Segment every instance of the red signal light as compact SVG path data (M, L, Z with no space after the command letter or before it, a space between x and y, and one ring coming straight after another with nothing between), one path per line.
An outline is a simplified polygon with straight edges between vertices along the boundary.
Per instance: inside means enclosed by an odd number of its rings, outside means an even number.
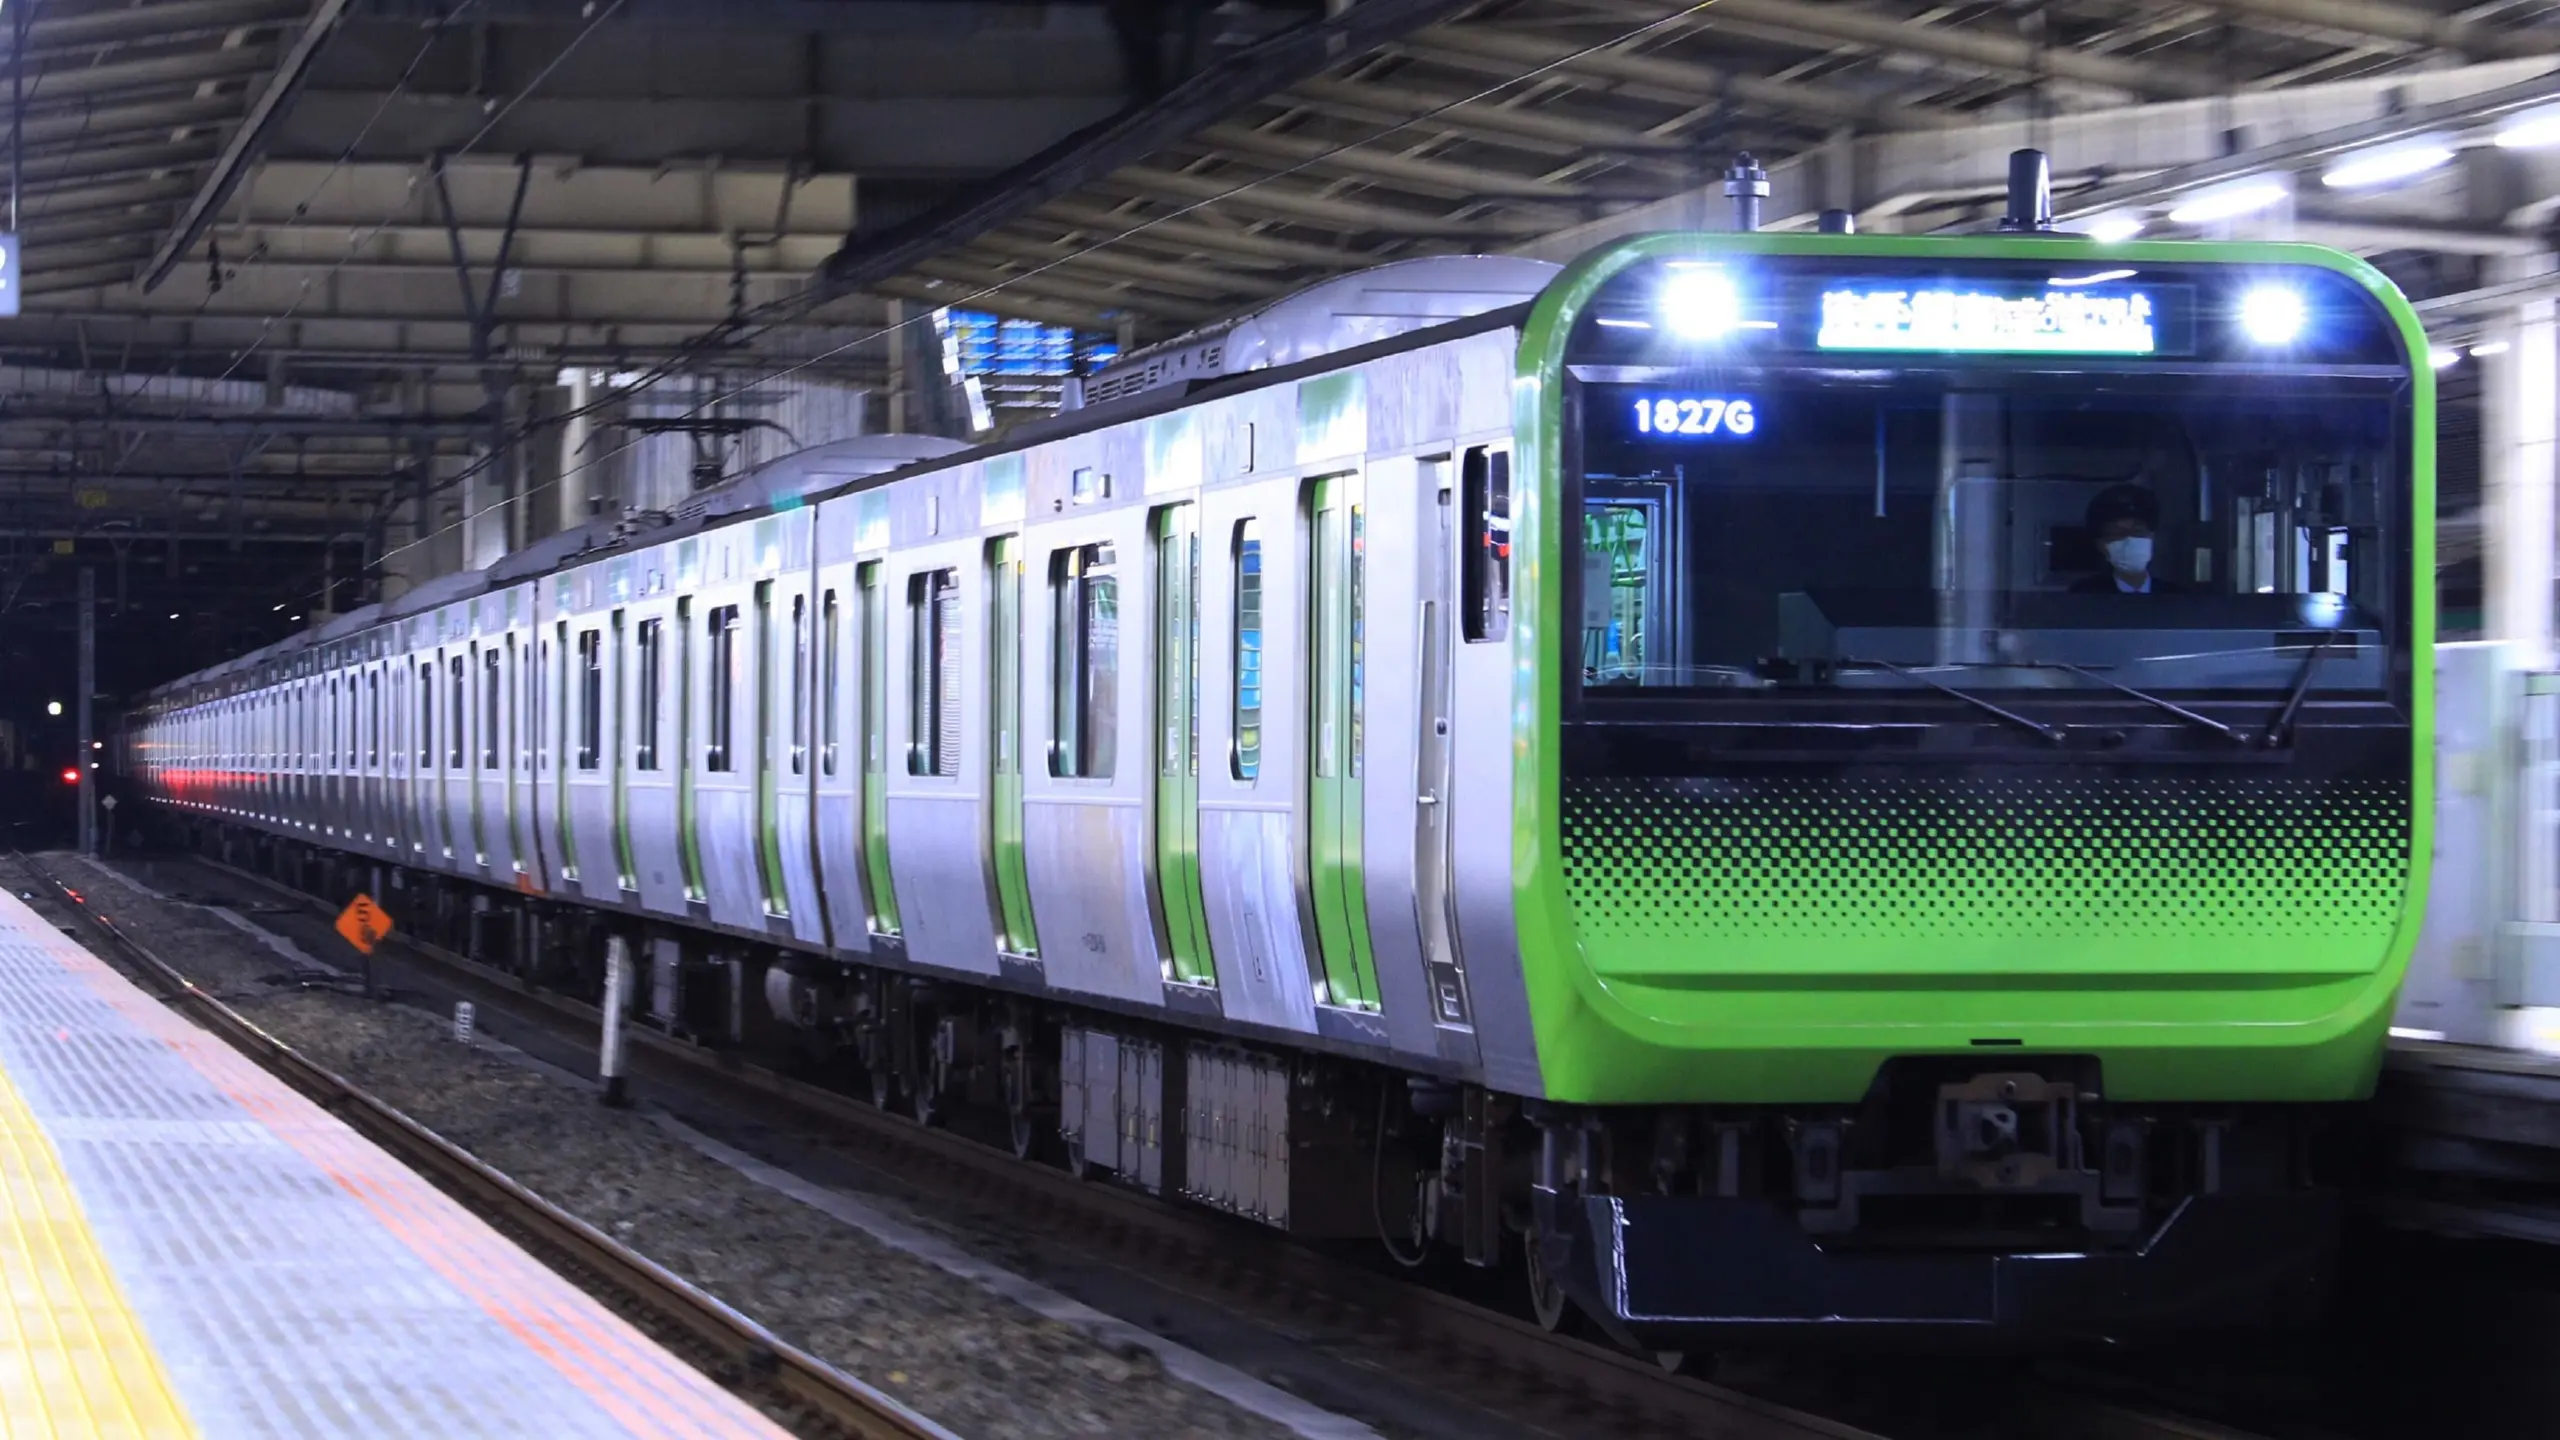
M66 785L78 785L80 778L80 771L75 767L66 767L61 773L61 778Z

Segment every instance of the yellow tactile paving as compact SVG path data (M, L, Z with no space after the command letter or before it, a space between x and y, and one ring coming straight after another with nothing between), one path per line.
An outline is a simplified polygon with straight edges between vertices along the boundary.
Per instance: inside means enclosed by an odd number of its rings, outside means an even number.
M0 1071L0 1436L174 1440L195 1436L144 1333L101 1255L51 1142L5 1073Z

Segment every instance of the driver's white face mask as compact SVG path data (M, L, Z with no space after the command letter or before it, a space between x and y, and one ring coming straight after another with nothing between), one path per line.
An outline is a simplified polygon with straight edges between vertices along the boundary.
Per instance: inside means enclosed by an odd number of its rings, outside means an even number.
M2130 574L2146 571L2152 559L2154 540L2147 536L2131 536L2107 542L2103 548L2110 563L2117 572Z

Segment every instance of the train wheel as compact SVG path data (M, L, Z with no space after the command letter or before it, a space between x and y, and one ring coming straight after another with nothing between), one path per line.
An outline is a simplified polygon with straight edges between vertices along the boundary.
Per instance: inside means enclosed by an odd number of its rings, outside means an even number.
M1570 1301L1558 1279L1550 1275L1542 1255L1541 1239L1534 1230L1523 1237L1524 1264L1530 1304L1534 1318L1543 1330L1554 1333L1564 1328L1572 1313Z
M1018 1160L1030 1160L1039 1147L1040 1129L1031 1104L1032 1086L1025 1051L1018 1044L1006 1047L1001 1074L1010 1150Z

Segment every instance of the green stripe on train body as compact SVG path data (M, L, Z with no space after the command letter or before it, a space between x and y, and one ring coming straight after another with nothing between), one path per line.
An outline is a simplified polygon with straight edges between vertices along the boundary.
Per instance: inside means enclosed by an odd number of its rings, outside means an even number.
M1520 463L1514 639L1525 691L1515 705L1514 903L1546 1095L1574 1103L1855 1102L1892 1056L1996 1053L1977 1041L2016 1041L2024 1051L2100 1056L2110 1100L2345 1100L2369 1092L2393 1001L2422 917L2431 824L2434 384L2420 321L2387 278L2353 257L2304 245L2147 243L2106 246L2069 238L1664 234L1636 238L1582 257L1537 301L1524 325L1513 394ZM2035 261L2076 270L2148 265L2303 267L2336 273L2378 303L2405 373L2406 549L2406 771L2343 787L2217 785L2128 771L2068 797L1954 783L1937 795L1778 785L1705 812L1666 786L1567 796L1562 748L1567 537L1580 518L1564 513L1564 363L1577 323L1614 276L1675 257L1785 267L1790 260ZM2122 931L2085 947L2040 931L2036 907L2077 904L2076 924ZM2076 869L2020 840L2036 826L2081 848L2095 864ZM1844 862L1847 844L1882 844L1885 871L1861 883ZM1826 904L1856 904L1875 931L1856 935ZM1963 924L1915 921L1935 905Z
M1013 955L1036 956L1040 948L1026 875L1022 765L1022 626L1024 595L1024 547L1020 535L1004 535L988 541L990 722L991 727L990 834L998 896L999 945ZM1018 486L1021 466L1005 467Z

